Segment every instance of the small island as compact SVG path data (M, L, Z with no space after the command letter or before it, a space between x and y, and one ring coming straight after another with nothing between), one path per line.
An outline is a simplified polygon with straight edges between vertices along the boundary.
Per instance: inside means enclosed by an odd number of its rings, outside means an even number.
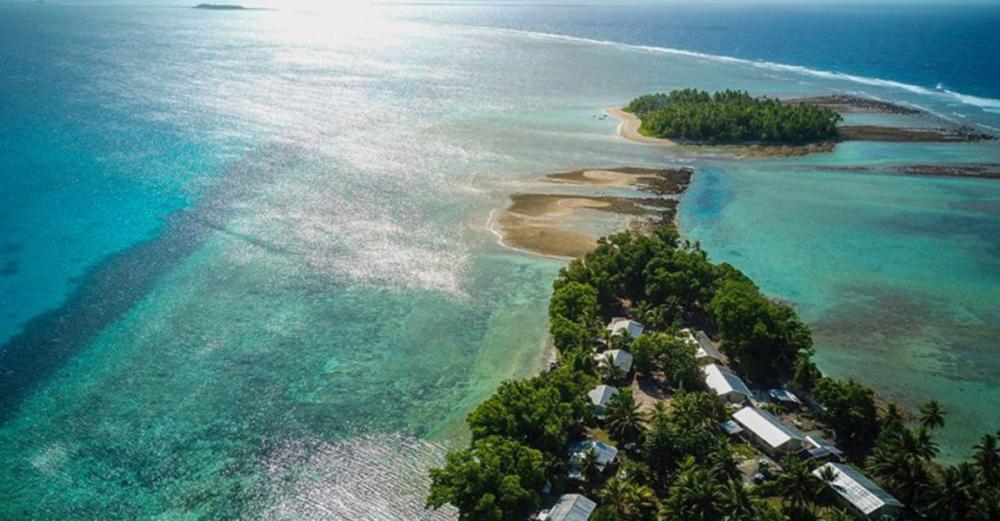
M194 6L195 9L218 10L244 10L246 9L243 5L229 4L218 4L202 3Z
M559 271L549 305L549 325L555 356L545 371L531 378L507 381L466 417L472 440L467 448L450 451L441 466L430 470L429 508L456 507L461 521L658 521L750 521L993 520L1000 494L1000 443L996 434L984 434L969 460L951 466L938 463L934 433L945 425L945 412L935 400L926 403L914 414L877 398L873 390L856 381L825 376L814 363L812 333L789 305L769 299L750 278L729 264L711 262L700 246L681 239L675 229L665 225L646 234L622 232L598 240L596 248ZM588 178L586 173L569 172L559 178L573 180Z
M838 138L837 125L843 118L831 108L805 103L786 103L774 98L752 96L745 91L726 90L712 94L697 89L682 89L666 93L643 95L631 101L624 111L633 114L640 119L639 133L646 137L667 139L690 144L732 144L801 145L832 141Z

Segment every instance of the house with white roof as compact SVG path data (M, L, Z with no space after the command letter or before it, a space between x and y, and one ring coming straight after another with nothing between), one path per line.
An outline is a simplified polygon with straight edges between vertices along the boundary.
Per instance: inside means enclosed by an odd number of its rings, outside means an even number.
M607 327L607 330L611 332L612 335L621 335L627 333L630 337L635 338L641 335L644 330L644 325L624 317L615 317Z
M560 497L555 505L549 510L541 512L536 518L540 521L588 521L597 504L585 496L578 494L565 494Z
M601 417L604 415L607 405L610 400L618 391L618 389L612 386L602 384L597 386L587 393L589 399L595 408L595 415Z
M681 330L682 339L686 341L688 344L696 347L695 359L704 364L719 362L718 363L725 364L728 360L715 345L704 331L700 330L694 331L686 328Z
M871 480L849 465L831 462L823 465L814 470L813 474L818 478L822 479L823 468L832 468L836 476L830 485L836 492L842 504L857 516L863 519L879 519L885 516L893 516L903 508L903 504Z
M744 434L763 451L772 457L776 457L799 451L806 445L806 437L796 429L786 424L767 411L750 406L746 406L733 414L733 419L743 427Z
M716 364L708 364L702 368L704 375L706 385L716 394L725 400L731 403L742 403L750 399L751 392L744 382L734 373L727 367Z
M608 465L614 462L618 454L618 448L601 441L590 439L577 441L571 444L569 448L570 455L568 476L573 479L583 480L587 479L583 476L581 466L590 451L593 451L596 457L595 463L598 470L603 472Z
M595 354L594 359L600 368L606 365L610 359L613 364L627 374L630 372L633 361L633 357L628 351L620 349L615 349Z

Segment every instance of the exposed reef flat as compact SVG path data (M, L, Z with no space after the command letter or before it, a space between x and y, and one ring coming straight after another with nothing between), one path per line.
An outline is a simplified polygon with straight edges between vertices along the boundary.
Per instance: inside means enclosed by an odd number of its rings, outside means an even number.
M785 101L789 103L805 103L829 108L841 114L850 113L875 113L909 115L921 114L925 112L915 108L883 101L851 95L839 94L835 95L826 95L792 99Z
M640 190L660 195L679 194L685 190L692 174L692 170L688 168L658 169L631 167L618 168L592 169L550 174L546 175L547 179L557 182L598 186L637 186Z
M637 197L588 194L518 193L511 196L509 207L495 215L491 224L505 245L518 249L549 256L562 257L580 257L595 247L596 239L581 223L586 221L586 212L597 212L630 218L628 226L632 231L645 232L655 226L673 223L679 196L687 187L693 172L689 169L605 168L581 170L546 175L545 179L551 182L605 188L610 187L621 188L634 187L639 191L658 195L658 197Z
M870 166L827 166L819 167L820 170L833 172L884 173L903 175L933 177L961 177L995 179L1000 179L1000 163L984 163L982 164L922 164L874 167Z
M892 142L936 142L940 143L955 142L973 142L996 139L994 137L970 127L962 126L950 128L935 128L931 129L919 128L907 128L865 125L845 125L837 128L841 141L869 141Z

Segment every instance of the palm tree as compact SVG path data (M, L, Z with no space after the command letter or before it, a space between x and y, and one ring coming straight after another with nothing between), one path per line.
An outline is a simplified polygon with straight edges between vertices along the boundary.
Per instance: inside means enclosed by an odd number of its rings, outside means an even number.
M624 388L614 395L608 402L607 409L606 424L609 432L614 439L623 443L633 442L637 440L642 431L641 415L638 407L630 390Z
M724 489L722 495L722 505L726 514L727 521L757 521L760 512L759 501L743 484L736 480L730 480Z
M807 506L815 500L819 486L818 479L813 475L805 462L792 456L788 456L782 462L782 469L776 480L777 489L783 497L784 504L790 511L793 518L807 510Z
M669 518L678 521L720 521L725 513L722 507L724 499L724 487L711 477L707 471L699 468L692 457L688 457L681 465L677 478L669 490L667 500L667 509L669 513Z
M995 521L1000 519L1000 490L994 489L985 491L972 507L971 518L975 521Z
M930 477L923 461L912 453L902 449L898 446L880 444L874 448L867 461L867 468L881 483L905 503L913 503L925 493L930 484Z
M944 412L939 402L932 400L922 405L919 410L919 421L922 426L927 429L934 429L943 427L945 422L944 417Z
M598 466L598 455L596 450L592 447L584 453L583 457L580 461L579 466L580 472L586 483L588 488L592 487L600 474L600 470Z
M834 484L838 475L835 469L831 466L824 466L820 469L817 496L823 504L828 506L833 505L837 497L837 493Z
M1000 452L997 445L997 437L988 434L983 436L979 443L974 448L974 453L973 458L983 479L988 483L995 483L1000 476Z
M739 478L741 474L732 446L728 443L723 442L717 447L709 453L707 459L710 466L711 472L717 479L724 480L730 480Z
M961 521L966 519L971 500L970 488L971 484L965 481L960 470L956 467L947 467L942 471L940 480L934 486L931 494L932 498L926 509L931 519L937 521Z
M614 363L611 355L610 354L605 357L604 363L600 367L600 371L603 378L604 382L610 385L620 385L625 382L627 375L619 366Z
M650 521L655 520L659 505L654 492L648 487L640 485L627 479L616 476L611 478L601 491L599 497L603 505L615 513L617 518L626 521Z
M934 442L926 428L922 427L917 432L915 436L914 453L921 457L926 461L932 460L937 454L939 450L936 442Z

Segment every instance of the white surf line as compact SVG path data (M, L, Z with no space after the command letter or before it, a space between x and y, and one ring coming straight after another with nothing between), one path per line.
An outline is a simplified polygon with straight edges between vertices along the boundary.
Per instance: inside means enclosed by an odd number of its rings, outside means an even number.
M490 29L500 32L538 38L552 39L570 42L603 45L657 54L668 54L742 65L774 71L788 72L834 80L854 82L867 85L908 91L912 93L954 101L979 108L987 112L995 113L1000 110L1000 100L969 95L942 88L933 89L891 80L857 75L833 71L827 71L800 66L762 60L754 60L673 48L647 45L630 44L608 40L595 39L552 33L479 26L467 26L482 29Z

